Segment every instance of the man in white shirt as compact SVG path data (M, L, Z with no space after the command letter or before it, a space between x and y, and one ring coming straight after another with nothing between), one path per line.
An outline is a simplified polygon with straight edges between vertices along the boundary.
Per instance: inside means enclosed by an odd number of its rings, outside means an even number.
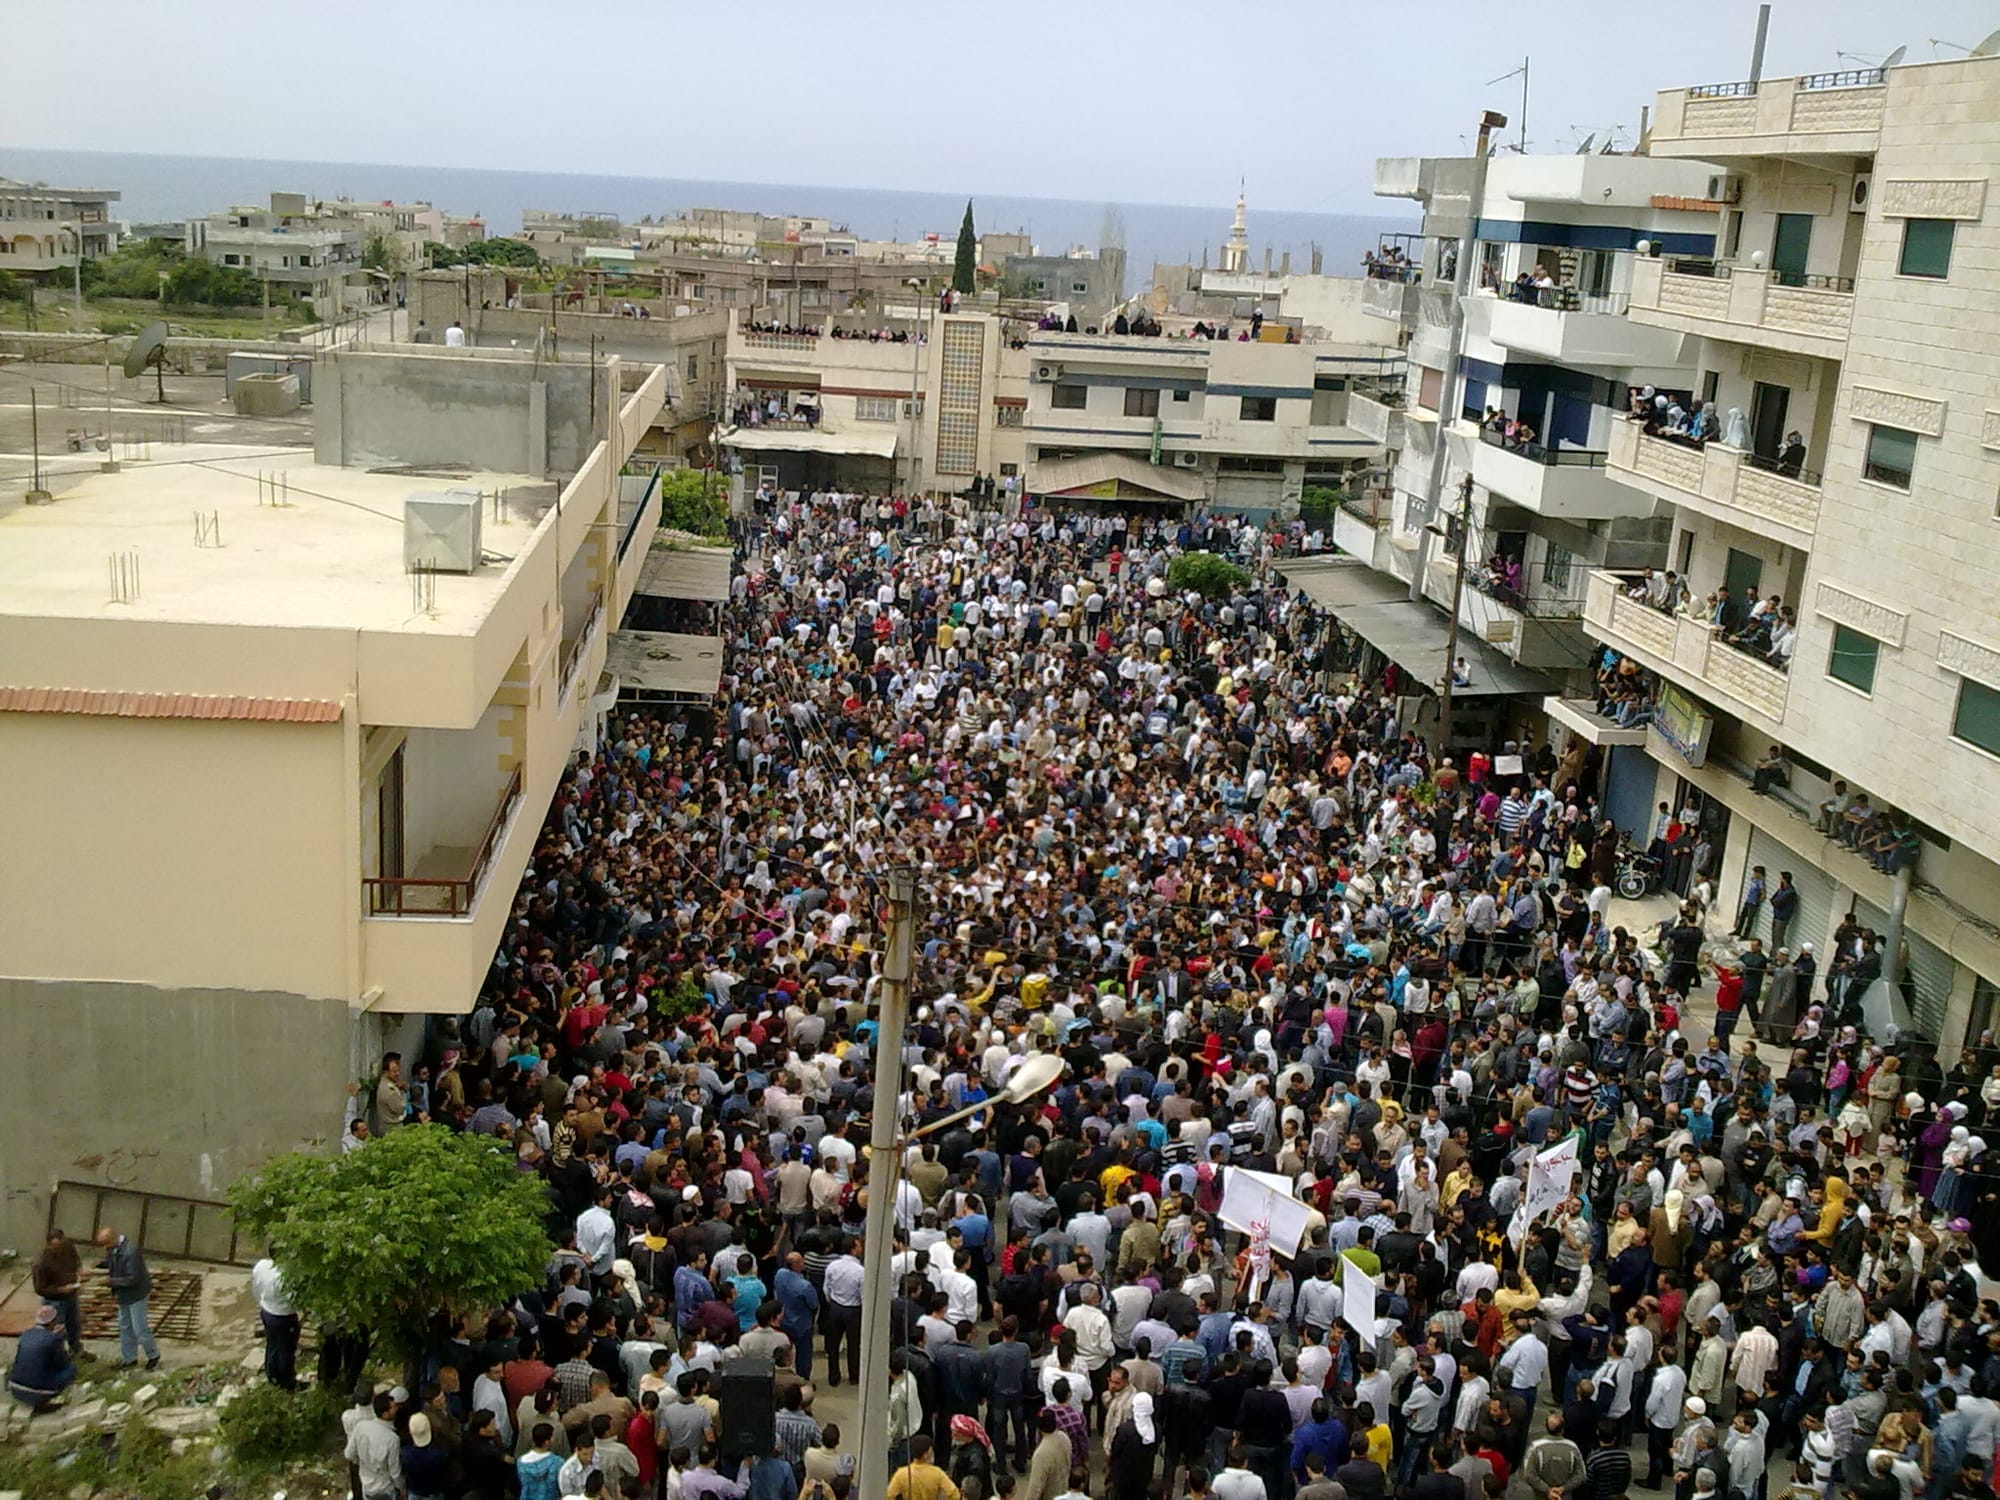
M445 335L445 347L454 348L464 347L466 343L466 334L459 321L454 320L447 329Z
M1091 1373L1094 1383L1100 1379L1099 1373L1116 1356L1110 1320L1100 1307L1101 1294L1097 1285L1089 1284L1082 1288L1080 1301L1065 1314L1062 1323L1076 1334L1078 1361Z
M250 1279L251 1290L257 1302L266 1344L264 1366L266 1377L272 1384L286 1390L296 1390L296 1353L300 1337L301 1321L295 1307L284 1290L281 1274L274 1260L268 1255L254 1265Z
M609 1275L616 1255L616 1226L610 1208L614 1191L607 1186L597 1188L595 1203L578 1216L576 1223L577 1250L588 1264L592 1275L600 1280Z
M370 1414L357 1419L350 1431L344 1452L363 1500L398 1500L402 1492L401 1439L393 1423L398 1405L389 1391L374 1395Z
M1510 1390L1525 1402L1530 1419L1549 1365L1546 1346L1535 1333L1533 1316L1519 1312L1513 1320L1517 1336L1496 1365L1494 1371L1494 1383L1500 1388Z

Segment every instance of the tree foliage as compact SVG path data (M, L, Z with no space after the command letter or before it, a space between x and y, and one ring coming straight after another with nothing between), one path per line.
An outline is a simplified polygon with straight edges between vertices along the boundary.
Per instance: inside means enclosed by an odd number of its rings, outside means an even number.
M150 238L130 241L109 255L86 259L82 265L81 273L84 290L91 296L139 298L157 298L161 291L160 273L171 271L184 260L184 252L178 241Z
M188 305L199 304L216 307L247 306L261 302L262 290L258 281L251 273L241 268L218 265L202 259L183 258L170 268L164 288L165 300L172 305Z
M404 270L404 253L401 245L391 236L379 232L370 236L363 249L361 263L365 268L393 274Z
M426 251L432 267L441 269L470 264L491 264L531 269L541 265L541 258L534 245L525 241L504 237L474 241L460 248L437 242L426 242Z
M660 486L662 501L661 526L691 533L698 536L719 538L727 535L728 505L728 482L719 472L705 469L683 468L661 474Z
M1221 599L1248 585L1251 577L1245 570L1220 555L1204 551L1183 553L1170 564L1167 577L1170 585L1180 591L1192 590L1207 599Z
M410 1125L333 1160L300 1152L277 1158L238 1182L230 1195L238 1224L269 1243L295 1304L327 1326L369 1330L399 1356L416 1352L431 1314L473 1311L502 1305L541 1276L552 1248L543 1229L544 1193L536 1179L519 1173L513 1155L486 1138L457 1134L435 1125Z
M952 283L953 289L963 295L972 295L976 289L977 248L972 201L968 200L957 238Z

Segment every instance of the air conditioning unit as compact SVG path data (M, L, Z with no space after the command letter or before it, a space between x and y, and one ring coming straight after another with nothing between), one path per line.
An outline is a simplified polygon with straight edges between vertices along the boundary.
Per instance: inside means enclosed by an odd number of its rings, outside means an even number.
M1199 463L1199 454L1192 451L1185 451L1172 454L1172 462L1175 467L1190 469L1198 467Z
M1872 189L1872 175L1860 174L1853 179L1850 197L1850 212L1862 213L1866 211Z
M1063 367L1056 363L1044 363L1037 366L1036 373L1036 379L1045 382L1051 382L1060 379L1063 373Z
M474 490L412 493L405 501L405 571L425 570L464 574L476 572L481 554L481 528L483 497Z
M1733 203L1740 201L1743 185L1741 177L1735 174L1720 173L1709 176L1706 197L1714 202Z

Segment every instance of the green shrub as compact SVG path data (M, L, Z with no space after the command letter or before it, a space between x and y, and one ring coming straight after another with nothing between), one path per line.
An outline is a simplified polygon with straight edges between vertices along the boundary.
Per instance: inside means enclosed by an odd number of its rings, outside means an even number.
M251 1465L282 1465L323 1457L338 1426L341 1404L337 1393L319 1386L293 1393L272 1385L259 1384L239 1396L220 1412L219 1431L224 1445L236 1463Z
M1248 585L1251 576L1242 568L1215 553L1199 551L1182 554L1171 563L1167 576L1168 582L1176 591L1192 590L1208 600L1227 598L1231 592Z

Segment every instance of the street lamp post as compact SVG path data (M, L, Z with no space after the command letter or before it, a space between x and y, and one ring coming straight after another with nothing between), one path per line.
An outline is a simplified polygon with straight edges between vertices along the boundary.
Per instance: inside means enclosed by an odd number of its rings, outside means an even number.
M1478 129L1470 192L1464 227L1459 237L1451 301L1446 364L1441 385L1437 438L1434 443L1425 497L1432 517L1436 516L1444 488L1446 452L1443 436L1460 411L1462 381L1459 367L1465 339L1465 300L1472 288L1474 250L1488 173L1491 133L1506 126L1508 117L1490 110L1484 112ZM1422 598L1429 557L1429 529L1420 529L1408 597L1413 602Z
M1468 472L1462 480L1460 490L1460 530L1454 570L1449 613L1444 672L1439 694L1440 706L1438 754L1440 759L1449 754L1453 721L1455 677L1466 552L1470 541L1471 508L1473 485L1472 476ZM1426 526L1427 534L1447 539L1448 531L1435 519Z
M859 1491L864 1497L881 1493L877 1486L886 1485L888 1456L886 1375L891 1338L889 1312L894 1292L890 1274L898 1160L897 1128L902 1081L902 1054L913 965L917 872L909 866L896 866L885 875L887 918L877 1026L872 1048L872 1091L868 1189L863 1258L865 1282L861 1336Z

